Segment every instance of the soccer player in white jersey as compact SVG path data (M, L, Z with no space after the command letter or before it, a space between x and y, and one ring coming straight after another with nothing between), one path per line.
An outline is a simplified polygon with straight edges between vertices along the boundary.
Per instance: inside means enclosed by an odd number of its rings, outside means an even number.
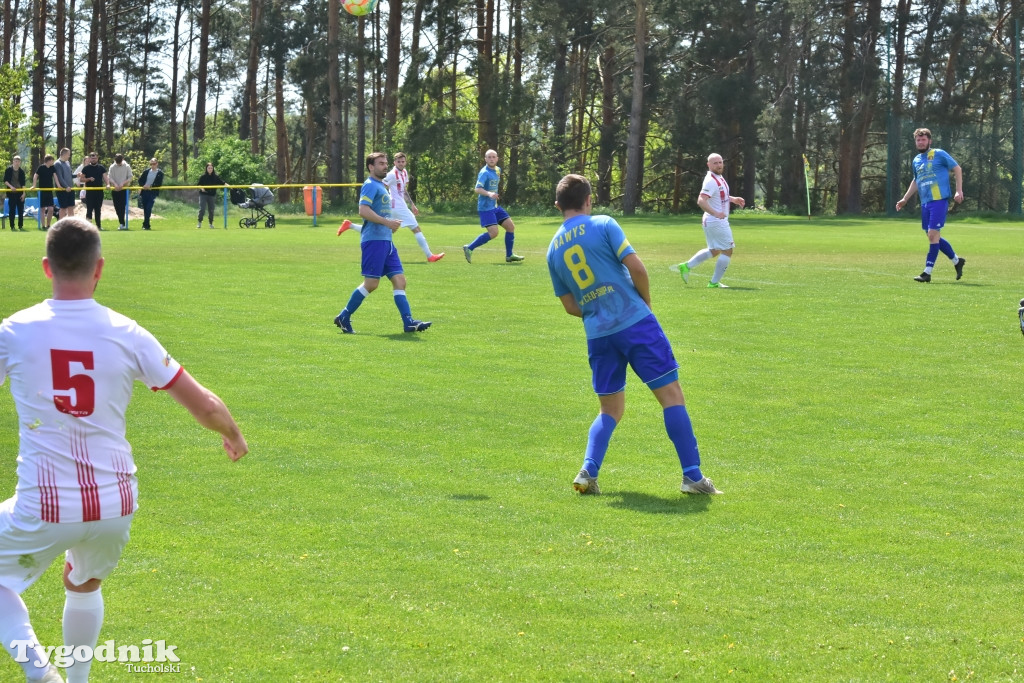
M391 217L401 221L401 227L409 228L413 233L418 244L430 263L438 261L445 257L445 252L434 254L431 250L416 218L419 212L408 190L407 157L404 152L400 152L395 155L395 166L388 173L383 182L387 186L391 199ZM338 229L338 236L349 229L361 232L361 226L354 224L346 219Z
M708 288L729 288L721 280L731 260L734 244L732 233L728 218L732 203L741 207L745 206L745 201L742 197L730 196L728 184L722 174L724 164L722 156L713 152L707 159L708 172L704 180L697 202L698 206L703 210L702 225L706 238L707 248L700 250L687 261L679 264L678 268L684 282L688 284L690 272L703 262L713 257L718 257Z
M43 270L52 283L53 298L11 315L0 323L0 385L9 377L19 422L19 447L15 496L0 504L0 637L6 650L20 663L28 681L62 682L58 668L48 661L29 621L28 611L20 595L40 577L58 555L65 552L63 634L64 645L96 647L105 611L100 583L113 571L128 540L138 492L131 447L125 438L125 415L135 381L143 381L155 391L165 390L203 426L221 434L228 457L236 461L248 452L247 443L223 401L191 377L144 328L92 299L104 266L99 233L94 225L74 216L57 221L47 234ZM92 661L74 663L65 670L69 683L87 682Z

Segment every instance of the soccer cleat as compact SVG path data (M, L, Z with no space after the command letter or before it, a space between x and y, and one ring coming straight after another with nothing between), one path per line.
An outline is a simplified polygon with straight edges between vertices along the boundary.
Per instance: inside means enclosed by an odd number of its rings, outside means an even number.
M506 257L506 263L520 262L524 261L524 257L516 254L511 255Z
M683 475L680 491L683 493L694 494L700 494L711 495L720 494L723 492L716 488L710 479L706 476L695 482L685 475Z
M956 273L956 280L961 280L963 272L963 268L967 260L961 257L954 265Z
M59 670L55 665L50 664L44 676L39 679L34 679L38 683L64 683L64 679L61 675Z
M419 332L424 331L432 325L433 322L413 320L404 326L404 332L409 333Z
M350 334L354 333L349 317L340 314L333 319L335 325L341 329L343 333Z
M196 229L201 229L201 223L197 223Z
M725 283L721 282L709 282L707 286L709 288L730 288Z
M351 228L352 224L350 220L346 219L342 223L339 227L336 234L339 236L343 233Z
M440 252L440 253L429 256L427 260L429 263L433 263L439 261L445 256L445 252Z
M462 246L465 258L468 264L472 262L472 254L473 250L467 245Z
M685 262L679 264L679 271L684 282L684 283L688 284L690 271L691 270L687 263Z
M915 281L920 282L927 283L931 281L931 276L928 272L923 272L919 275L914 278Z
M579 473L574 480L572 484L574 489L581 494L586 495L600 495L600 488L595 477L591 477L586 469L581 469Z

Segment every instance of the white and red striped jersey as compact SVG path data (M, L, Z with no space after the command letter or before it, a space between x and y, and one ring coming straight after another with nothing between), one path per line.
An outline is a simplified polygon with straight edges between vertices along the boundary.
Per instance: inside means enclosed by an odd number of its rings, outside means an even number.
M384 180L385 185L387 186L391 197L391 208L407 208L405 196L408 185L408 172L395 167L391 169Z
M705 177L700 193L702 195L708 197L709 206L713 209L723 213L728 218L731 206L730 201L729 187L724 177L708 171ZM719 220L707 213L704 213L704 219Z
M150 333L133 321L91 300L48 300L14 314L0 323L0 385L8 376L19 419L19 446L15 509L53 523L92 521L130 515L137 509L137 481L131 447L125 437L125 415L135 380L144 382L155 391L171 387L183 370Z

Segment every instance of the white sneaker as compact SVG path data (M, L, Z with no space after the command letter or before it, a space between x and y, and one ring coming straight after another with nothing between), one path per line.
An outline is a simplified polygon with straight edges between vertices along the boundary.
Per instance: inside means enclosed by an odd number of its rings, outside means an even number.
M706 476L695 482L685 475L683 477L680 489L683 493L712 495L724 493L715 487L711 480Z
M60 673L59 668L52 664L50 664L45 675L40 679L26 679L29 681L35 683L65 683L64 679Z
M581 469L579 473L573 482L573 488L581 494L588 495L600 495L600 490L596 477L591 477L586 469Z

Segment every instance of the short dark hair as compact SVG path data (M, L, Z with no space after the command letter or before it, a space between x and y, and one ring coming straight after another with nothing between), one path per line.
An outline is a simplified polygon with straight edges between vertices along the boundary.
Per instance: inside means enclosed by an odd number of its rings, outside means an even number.
M406 158L407 160L407 155L403 152L400 151L394 155L394 160L396 161L401 158Z
M55 158L50 154L46 154L43 160L44 164L45 163L49 161L55 161Z
M387 155L383 152L376 152L369 154L366 158L366 162L365 166L368 171L370 167L377 159L382 157L386 159Z
M75 217L66 217L53 224L47 233L46 240L46 254L51 270L56 276L74 279L90 275L102 254L99 232L93 224L81 218Z
M919 136L925 136L931 140L932 136L931 131L927 128L919 128L914 131L914 136L915 138Z
M556 190L556 203L561 211L576 210L582 210L586 200L591 194L592 190L590 182L586 177L576 174L570 174L563 177L558 184Z

